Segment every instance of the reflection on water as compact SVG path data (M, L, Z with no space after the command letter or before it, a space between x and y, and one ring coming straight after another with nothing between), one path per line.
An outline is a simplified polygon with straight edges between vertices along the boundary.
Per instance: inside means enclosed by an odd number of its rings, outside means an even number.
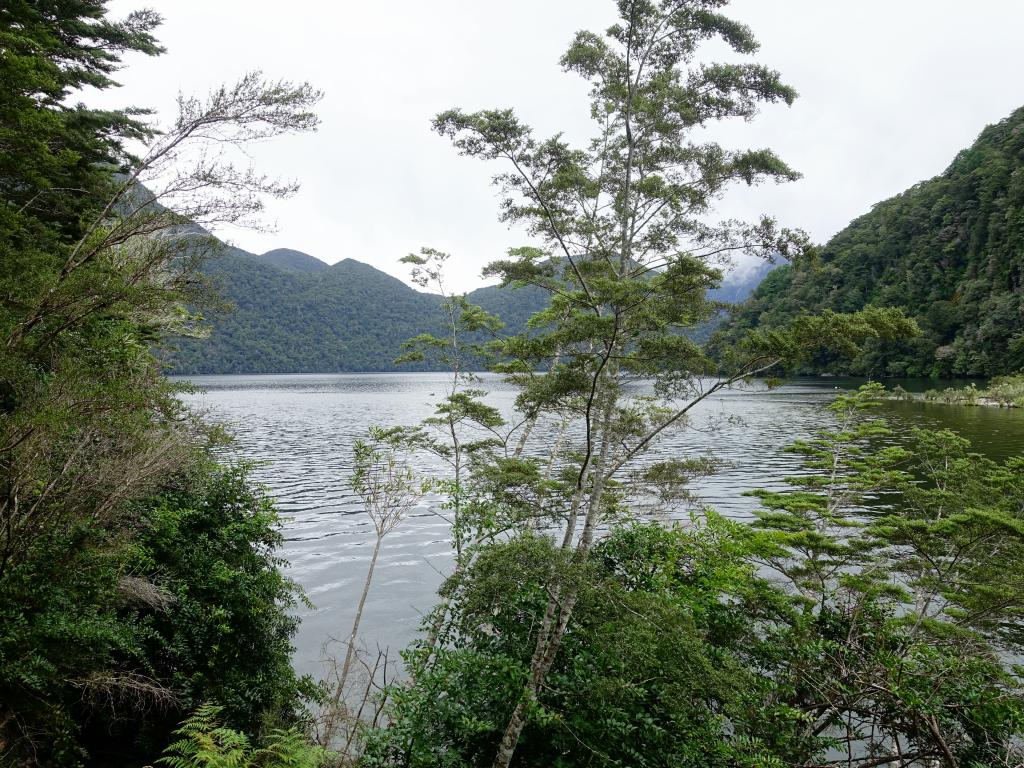
M343 636L350 624L369 558L373 530L345 481L351 467L351 446L372 425L411 425L430 415L448 380L444 374L348 374L344 375L204 376L190 379L202 389L184 399L234 431L239 455L262 462L255 477L269 487L286 519L284 552L291 576L304 587L315 607L303 610L296 659L300 671L319 672L320 645L330 636ZM838 390L859 385L860 380L800 379L771 392L760 386L720 393L697 407L689 427L669 435L656 446L660 456L700 456L712 453L726 463L719 473L699 481L696 491L706 504L729 516L746 519L756 507L756 500L742 495L747 489L783 487L783 478L798 471L800 458L781 449L828 423L823 407ZM405 646L414 633L450 563L447 524L431 512L427 498L413 515L386 539L362 624L368 645ZM970 439L978 451L999 459L1024 452L1024 410L890 402L882 409L897 431L916 425L932 428L950 427ZM495 377L484 377L492 405L510 410L515 393ZM931 388L935 383L898 382L910 391Z

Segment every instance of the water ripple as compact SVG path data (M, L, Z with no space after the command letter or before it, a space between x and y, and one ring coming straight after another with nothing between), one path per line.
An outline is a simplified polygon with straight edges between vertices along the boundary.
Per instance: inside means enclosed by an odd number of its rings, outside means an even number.
M296 664L301 671L318 672L323 641L347 634L372 550L373 530L358 498L347 486L353 444L373 425L413 425L430 414L448 379L440 374L350 374L278 376L207 376L191 379L202 391L184 396L188 403L234 431L237 454L259 463L253 475L268 487L285 519L283 556L288 560L288 574L303 586L316 608L300 610L302 625L297 640ZM694 490L706 504L735 519L750 519L757 501L743 493L753 488L783 489L784 478L800 472L799 456L783 452L782 447L823 427L823 406L846 381L803 379L771 392L762 387L727 392L705 401L695 410L688 428L671 433L645 461L668 456L695 457L712 454L726 463L718 473L699 482ZM448 525L423 504L384 543L378 563L378 575L367 602L363 624L366 644L403 646L412 638L451 562ZM1002 458L1024 449L1024 413L891 403L886 414L900 425L952 426L972 437L979 449ZM496 378L484 378L493 404L510 411L515 393ZM437 470L436 462L425 461L418 469L426 474Z

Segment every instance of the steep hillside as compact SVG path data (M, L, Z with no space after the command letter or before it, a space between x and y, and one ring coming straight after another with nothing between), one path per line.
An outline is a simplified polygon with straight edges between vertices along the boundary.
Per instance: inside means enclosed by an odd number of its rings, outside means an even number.
M1023 107L999 123L985 129L972 147L961 152L944 173L876 206L831 239L816 258L779 269L766 278L750 300L737 310L725 328L712 339L715 349L736 340L746 328L777 326L800 312L824 310L851 311L870 305L901 307L919 322L923 336L906 343L875 346L853 361L823 357L814 362L814 370L879 375L985 376L1014 372L1024 367L1024 111Z
M287 271L308 273L321 271L329 268L328 264L310 255L300 251L284 248L280 248L263 253L258 258L271 265Z
M207 318L212 332L208 339L183 339L168 359L174 374L327 372L417 370L417 365L393 365L403 342L420 333L441 331L440 297L416 291L399 280L364 263L348 258L331 266L297 250L278 249L259 256L228 247L207 265L205 270L234 311L214 314ZM536 288L508 289L491 286L472 291L467 299L501 318L511 332L520 330L532 314L544 306L545 294ZM738 301L746 297L771 265L761 265L729 276L714 297L724 301ZM695 337L705 339L711 327L696 330Z
M208 339L182 339L169 361L174 373L266 373L394 370L391 361L397 356L400 342L425 330L437 329L438 298L415 291L397 279L358 261L347 259L316 272L285 270L243 251L232 249L208 263L207 271L226 300L235 305L234 311L216 314L208 318L212 331Z

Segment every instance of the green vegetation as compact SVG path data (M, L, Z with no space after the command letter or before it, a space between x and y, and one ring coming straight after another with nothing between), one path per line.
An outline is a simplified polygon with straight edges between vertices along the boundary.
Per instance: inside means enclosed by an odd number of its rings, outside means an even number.
M770 222L707 227L711 203L732 182L792 178L792 172L770 152L736 153L687 141L690 131L727 115L753 116L759 102L793 98L776 73L756 65L687 67L699 40L719 37L742 54L756 49L749 31L717 14L718 2L620 2L621 20L602 37L581 31L561 63L591 81L597 135L587 149L569 148L560 137L538 140L510 111L442 112L434 126L464 154L507 164L498 177L504 220L524 224L543 246L518 248L488 269L507 285L545 291L551 297L520 333L487 348L518 392L515 415L507 418L487 404L487 393L461 367L473 340L465 331L494 320L464 297L446 297L450 332L414 338L411 349L448 362L453 383L431 419L406 433L408 441L444 459L449 469L439 480L452 528L456 563L420 641L405 652L410 680L387 691L387 725L366 724L361 766L743 766L1016 765L1024 732L1024 688L1012 661L1022 650L1019 622L1024 590L1016 564L1024 553L1020 461L989 463L953 433L915 431L900 443L869 411L885 393L878 384L836 399L829 427L791 449L806 456L806 470L784 491L759 492L763 509L753 525L736 524L699 509L686 527L668 528L640 521L648 513L687 502L692 481L716 468L709 457L646 458L647 449L668 431L686 427L689 411L711 394L752 375L829 356L862 357L880 344L916 338L919 328L896 308L869 307L794 316L781 326L750 331L720 359L726 373L709 378L713 364L685 333L714 314L706 291L720 276L706 261L722 249L791 253L801 263L802 237ZM444 254L430 250L410 258L423 282L443 285ZM654 379L652 393L640 398L627 389L636 379Z
M423 332L438 333L442 330L442 297L435 293L416 291L397 279L363 263L348 258L329 266L301 252L281 249L258 256L226 246L202 267L231 308L207 314L210 336L199 339L179 339L166 357L174 374L384 371L438 369L437 365L424 361L395 364L407 339ZM510 333L522 331L530 317L546 305L548 295L539 288L512 289L490 285L468 293L468 301L501 318ZM745 299L772 265L768 263L709 291L709 299L731 303ZM697 330L702 340L709 335L713 322Z
M265 496L248 481L245 467L217 463L211 458L222 437L185 410L150 349L168 335L194 332L197 320L183 308L202 299L194 268L211 243L182 226L216 220L242 223L258 212L264 195L286 195L293 189L233 165L230 150L242 143L316 126L309 108L319 96L306 86L268 82L252 74L202 100L182 98L178 119L159 133L139 110L100 111L68 104L83 85L107 89L125 51L160 52L152 34L160 17L144 11L114 22L100 0L74 0L60 4L6 3L0 13L0 71L4 84L0 109L0 398L0 764L22 766L141 765L159 754L182 715L207 700L217 701L230 725L256 732L297 721L312 684L297 678L289 663L295 620L288 614L301 594L279 571L277 517ZM180 167L181 152L207 150L213 142L221 149L217 163ZM125 146L138 140L147 146L138 157Z
M220 293L235 309L208 316L212 328L208 338L178 340L168 356L173 373L273 373L399 370L392 361L400 355L402 341L434 325L439 317L439 299L417 292L395 278L350 258L318 271L300 272L286 270L243 252L232 249L210 260L205 268Z
M817 434L790 447L805 463L784 489L756 491L761 509L749 524L728 521L693 501L692 483L718 467L710 456L652 457L650 449L710 396L764 371L804 366L912 371L924 359L988 371L1020 345L1006 319L1021 281L1012 254L1019 222L993 211L1016 211L1017 174L999 160L1022 133L998 125L941 178L872 213L923 234L949 213L943 274L920 276L935 291L965 282L954 317L980 346L948 327L949 355L930 309L915 324L890 300L902 250L877 274L883 298L850 292L810 314L781 303L774 322L727 329L717 361L693 340L718 314L716 257L725 251L794 259L769 275L751 306L840 266L864 286L876 224L858 223L814 260L803 236L768 219L711 226L715 201L733 185L794 179L796 174L769 150L733 151L703 141L708 125L796 97L776 72L756 63L697 64L701 43L713 39L743 58L758 49L751 31L718 12L725 0L619 0L620 20L602 35L578 32L561 64L590 83L596 135L584 149L536 136L510 110L442 112L433 127L465 155L501 163L502 216L537 239L487 268L502 284L467 297L446 290L443 252L428 248L405 258L424 294L353 260L328 267L292 250L253 256L218 245L202 226L252 220L264 199L295 190L232 163L243 143L316 127L312 89L250 75L201 99L182 98L177 120L158 133L138 110L96 111L65 104L84 83L105 89L124 52L158 53L152 12L111 22L101 0L71 0L53 7L18 1L0 11L5 88L0 105L0 191L0 765L48 768L158 764L175 768L569 766L1008 768L1024 765L1024 572L1024 458L993 463L948 430L895 433L871 413L886 393L877 383L837 397ZM452 374L433 415L418 426L378 428L356 446L351 485L377 534L343 657L320 685L296 676L289 659L301 591L281 573L279 517L245 465L224 459L225 436L187 411L160 367L171 337L196 370L326 370L377 366L394 356ZM437 514L450 521L454 565L419 639L405 652L406 677L380 679L388 655L367 664L356 643L379 552L425 488L406 460L411 452L429 453L438 472L426 487L445 498ZM210 299L198 268L213 253L205 275L217 277L240 310L207 341L197 309ZM513 409L498 408L471 371L484 360L518 389ZM995 378L984 396L1020 403L1021 377ZM979 204L958 220L966 168ZM651 516L691 508L686 525L659 526ZM843 256L836 242L859 242L858 258ZM473 300L492 300L510 326ZM148 146L137 158L124 149L134 139ZM930 200L925 223L912 215Z
M262 747L254 747L245 734L224 726L220 722L221 708L204 704L175 731L177 738L166 750L165 754L155 764L172 768L317 768L323 764L328 754L323 749L310 744L298 729L274 729L269 732Z
M527 530L484 547L442 587L444 627L435 637L437 616L427 620L428 638L406 652L412 680L391 690L390 724L371 733L361 766L486 766L500 747L505 724L530 677L536 627L542 625L553 581L578 597L559 652L530 707L516 752L515 765L606 766L759 766L878 765L1013 766L1023 758L1024 684L1012 659L1023 649L1024 585L1018 565L1024 553L1024 461L1016 457L1000 465L972 453L967 442L948 431L915 431L896 447L885 423L870 414L885 393L876 383L837 398L831 409L835 425L791 449L805 456L807 473L789 479L789 490L758 493L764 508L752 524L731 523L707 511L696 513L686 525L667 528L655 523L623 523L582 558Z
M215 700L231 723L256 733L266 719L288 721L301 697L312 693L310 681L296 680L291 667L291 638L298 624L290 612L302 598L299 589L282 575L274 551L281 542L278 517L269 499L248 480L245 467L210 465L195 476L181 478L181 489L169 488L145 501L139 515L143 523L137 545L125 570L138 579L159 583L166 602L161 611L145 619L134 617L131 622L137 630L145 627L147 651L156 662L154 677L171 682L185 710Z
M1002 407L1024 407L1024 376L993 377L985 388L980 389L974 384L964 387L939 390L931 389L919 397L925 401L961 405L992 405ZM901 390L897 392L893 392L901 399L918 399Z
M602 543L603 527L643 515L652 500L669 509L687 496L687 482L714 469L713 460L675 457L651 463L647 451L663 434L685 427L691 408L737 381L803 357L823 345L857 353L866 339L912 335L915 326L896 310L801 317L780 331L752 335L729 362L729 373L707 381L712 363L687 333L716 315L707 292L722 279L713 258L726 250L764 257L802 251L805 238L768 218L709 227L714 203L732 184L791 180L797 175L769 150L731 151L692 139L717 119L754 116L762 103L791 102L795 95L774 71L757 64L691 65L701 41L715 38L742 56L757 50L751 31L716 12L722 2L621 2L621 20L602 36L580 31L561 63L590 83L596 136L584 149L568 146L561 135L539 140L510 110L441 113L433 124L462 154L504 164L497 178L504 220L535 234L539 246L517 248L485 270L508 286L542 291L548 298L523 331L487 348L518 392L515 415L506 420L462 366L473 326L489 326L494 319L462 297L446 298L448 333L414 338L412 350L446 359L453 374L451 387L424 428L409 430L409 441L445 459L450 471L438 480L447 493L457 563L440 605L426 623L424 642L407 656L414 684L395 690L391 727L369 731L364 761L369 765L638 765L757 764L786 755L769 740L777 728L757 719L731 743L727 713L745 709L735 693L747 690L745 670L726 651L750 645L740 632L717 649L709 642L719 621L730 623L720 589L753 575L750 564L724 558L704 591L682 598L656 575L651 590L631 588L648 564L619 581L618 546L627 561L629 545L614 537ZM442 285L444 254L429 249L410 259L423 283ZM653 394L637 398L628 389L638 379L654 379ZM712 546L706 541L678 540L679 551Z
M962 151L944 173L876 206L830 240L814 257L801 259L770 274L748 302L735 311L727 327L712 343L718 351L739 340L749 328L777 328L804 312L814 313L826 309L847 313L867 306L900 307L916 320L924 333L913 340L870 344L852 361L823 351L800 370L878 376L992 376L1015 373L1024 367L1024 174L1024 111L1022 107L999 123L986 128L972 147Z
M24 551L5 566L0 581L4 598L0 608L0 690L8 719L5 737L10 754L24 756L29 749L47 763L75 765L88 755L96 764L116 763L157 753L182 713L207 700L222 702L232 723L257 733L267 721L291 722L303 697L315 693L311 682L297 680L290 666L291 638L296 622L286 613L299 595L296 587L283 578L271 553L279 540L276 515L265 498L249 486L244 470L201 463L183 471L157 496L130 504L131 525L97 525L80 519L67 531L41 531Z

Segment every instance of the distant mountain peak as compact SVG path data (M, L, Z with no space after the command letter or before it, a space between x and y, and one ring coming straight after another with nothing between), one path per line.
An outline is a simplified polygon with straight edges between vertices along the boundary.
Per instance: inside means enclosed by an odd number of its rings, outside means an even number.
M723 269L724 274L721 287L740 285L749 285L751 291L759 284L768 273L776 267L790 263L782 254L775 254L771 260L760 258L753 258L735 259Z
M208 339L181 339L170 361L176 373L278 373L401 370L393 364L405 341L421 333L444 333L440 296L421 292L372 265L348 257L330 265L299 251L280 248L257 256L236 248L226 248L219 258L212 259L204 268L236 310L211 317L212 331ZM469 301L502 318L512 333L523 329L531 316L548 305L548 293L535 286L513 289L491 285L469 292ZM715 295L716 300L732 302L747 297L754 284L729 285L730 295ZM419 362L404 370L429 370L431 365ZM696 332L701 340L708 335L709 328Z
M328 264L308 254L297 250L285 248L278 248L266 252L256 257L275 267L284 271L308 273L321 271L328 268Z

